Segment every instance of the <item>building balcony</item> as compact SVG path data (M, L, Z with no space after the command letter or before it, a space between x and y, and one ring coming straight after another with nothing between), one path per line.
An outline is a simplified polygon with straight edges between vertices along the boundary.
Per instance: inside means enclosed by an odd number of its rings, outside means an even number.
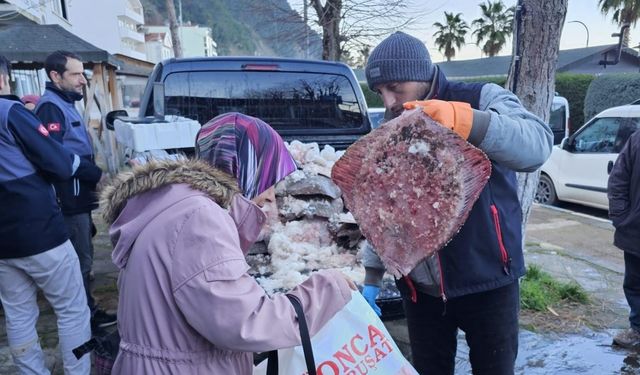
M145 23L142 8L136 9L127 5L119 16L125 18L129 20L137 25L142 25Z
M134 46L127 45L125 44L121 44L119 49L119 53L126 56L145 61L147 60L146 52L144 48L144 45L134 47Z
M16 1L0 0L0 18L5 18L14 22L33 22L39 24L57 24L70 31L71 25L67 19L63 17L63 15L55 10L51 1L48 1L48 6L40 5L38 0L28 0Z
M135 42L142 43L143 45L145 41L144 34L136 31L134 31L126 27L119 27L119 34L121 39L129 39Z

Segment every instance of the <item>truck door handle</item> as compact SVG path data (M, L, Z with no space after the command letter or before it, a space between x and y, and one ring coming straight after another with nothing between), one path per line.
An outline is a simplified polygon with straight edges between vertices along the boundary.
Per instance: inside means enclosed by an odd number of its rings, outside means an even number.
M614 164L614 162L610 160L608 163L607 168L607 174L610 174L613 168Z

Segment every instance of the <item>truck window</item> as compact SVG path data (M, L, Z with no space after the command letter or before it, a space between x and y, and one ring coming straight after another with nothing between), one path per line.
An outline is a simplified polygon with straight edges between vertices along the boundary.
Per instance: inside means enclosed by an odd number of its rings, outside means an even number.
M168 75L165 80L166 113L179 115L193 119L203 124L219 114L234 111L260 118L278 130L286 133L287 129L298 131L306 129L312 132L333 131L337 129L360 129L365 122L355 91L347 78L341 75L297 72L233 71L223 71L215 72L179 72Z

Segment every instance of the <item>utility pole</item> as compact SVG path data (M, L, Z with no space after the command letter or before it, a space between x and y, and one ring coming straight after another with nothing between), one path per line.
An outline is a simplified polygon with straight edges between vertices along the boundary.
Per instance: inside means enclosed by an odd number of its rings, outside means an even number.
M166 0L167 14L168 12L170 30L173 43L174 57L178 58L182 57L182 50L179 32L179 27L177 23L176 16L175 5L173 0Z
M572 21L567 22L569 23L578 23L582 25L585 28L586 32L586 47L590 46L589 45L589 31L587 26L583 22L576 20Z
M308 15L308 0L303 0L303 18L304 22L305 38L305 58L308 59L309 57L309 36Z
M521 44L518 39L520 36L520 31L522 27L522 18L525 11L524 5L522 0L518 0L515 11L514 16L514 21L513 42L514 44L512 61L512 75L512 79L506 83L511 85L507 88L514 93L516 93L518 86L518 79L520 74L521 58Z
M178 0L179 14L178 18L178 22L179 26L182 26L183 24L183 15L182 4L182 0Z

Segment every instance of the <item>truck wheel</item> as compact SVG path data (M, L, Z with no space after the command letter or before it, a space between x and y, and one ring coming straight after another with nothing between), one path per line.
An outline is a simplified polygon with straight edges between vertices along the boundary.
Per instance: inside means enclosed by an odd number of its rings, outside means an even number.
M558 201L554 185L550 177L541 173L534 200L538 203L548 205L555 205Z

